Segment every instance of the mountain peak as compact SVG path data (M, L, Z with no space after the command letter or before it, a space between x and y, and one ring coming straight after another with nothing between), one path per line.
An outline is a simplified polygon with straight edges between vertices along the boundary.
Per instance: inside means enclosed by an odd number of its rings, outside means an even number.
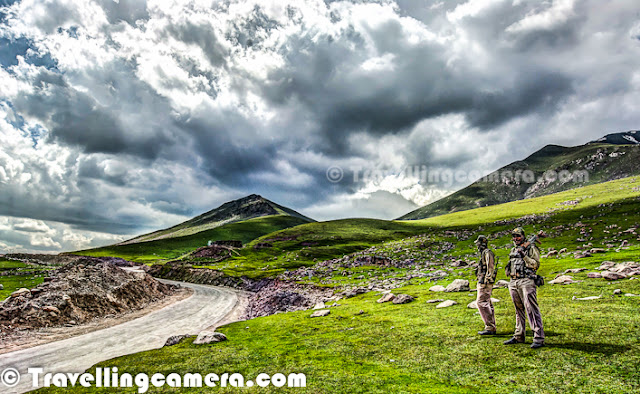
M234 200L227 202L216 208L170 228L143 235L121 243L125 244L149 241L158 239L178 237L194 234L198 232L212 229L226 224L243 221L264 216L281 215L285 215L295 217L310 222L316 221L288 208L277 204L257 194L250 194L250 195Z
M596 140L589 142L590 144L595 143L604 143L622 145L640 145L640 130L632 130L630 131L615 133L608 134Z

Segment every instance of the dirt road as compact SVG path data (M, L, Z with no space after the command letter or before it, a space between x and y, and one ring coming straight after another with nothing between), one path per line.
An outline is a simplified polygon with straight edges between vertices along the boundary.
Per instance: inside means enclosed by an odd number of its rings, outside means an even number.
M137 319L115 326L68 339L0 355L0 374L7 368L15 368L22 376L18 385L12 388L8 388L0 382L0 393L22 393L32 390L31 377L27 372L28 367L43 367L44 373L53 372L82 372L98 362L124 355L162 347L169 336L184 334L196 334L206 328L238 317L247 297L232 289L220 287L179 282L163 281L193 288L194 294L190 297Z

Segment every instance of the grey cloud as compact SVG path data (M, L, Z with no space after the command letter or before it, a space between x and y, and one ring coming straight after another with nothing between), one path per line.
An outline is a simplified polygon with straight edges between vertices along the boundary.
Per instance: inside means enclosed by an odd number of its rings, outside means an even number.
M110 23L115 24L124 21L133 26L136 21L140 20L144 21L149 19L149 14L146 0L120 0L116 1L112 0L100 0L99 3L104 10Z

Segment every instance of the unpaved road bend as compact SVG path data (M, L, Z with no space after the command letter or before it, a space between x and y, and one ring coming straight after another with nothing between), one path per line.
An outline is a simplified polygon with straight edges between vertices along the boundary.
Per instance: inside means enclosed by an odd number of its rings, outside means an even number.
M193 289L194 294L190 297L144 316L115 326L59 341L0 355L0 375L6 368L14 368L20 373L21 379L16 387L8 388L0 381L0 393L22 393L32 390L31 375L27 374L28 368L40 367L44 369L44 373L81 373L96 363L116 357L162 347L169 336L185 334L194 335L204 329L229 320L229 316L237 316L246 300L245 295L241 292L228 288L162 280L166 283L177 284Z

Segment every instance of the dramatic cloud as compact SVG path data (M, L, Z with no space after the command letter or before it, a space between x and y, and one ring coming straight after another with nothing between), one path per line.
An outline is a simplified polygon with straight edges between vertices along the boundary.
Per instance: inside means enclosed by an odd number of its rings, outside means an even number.
M71 250L104 244L180 222L235 198L256 192L319 220L354 216L392 219L452 192L487 173L550 143L577 145L611 132L638 129L637 99L640 88L640 8L634 1L558 0L469 0L425 2L406 0L348 1L86 0L22 0L0 7L0 250ZM454 171L468 176L452 177Z

